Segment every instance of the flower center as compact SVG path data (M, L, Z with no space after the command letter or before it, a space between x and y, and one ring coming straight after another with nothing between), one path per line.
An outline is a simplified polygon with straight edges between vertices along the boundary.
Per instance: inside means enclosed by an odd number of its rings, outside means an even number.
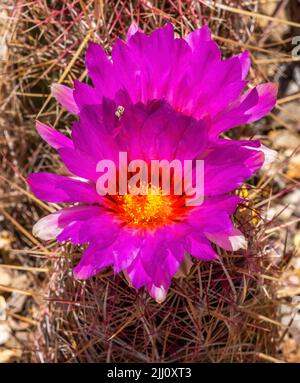
M186 206L185 201L185 196L173 195L164 194L161 189L149 185L145 185L142 193L139 188L139 193L134 193L132 188L128 194L122 195L107 196L106 203L106 209L125 225L132 228L144 230L148 229L153 230L165 225L181 221L186 215L192 207Z
M118 207L118 217L129 226L140 228L155 228L163 225L171 221L174 214L174 209L172 197L167 195L163 195L160 190L155 190L147 185L147 195L141 195L127 194L123 196L117 196L116 199Z

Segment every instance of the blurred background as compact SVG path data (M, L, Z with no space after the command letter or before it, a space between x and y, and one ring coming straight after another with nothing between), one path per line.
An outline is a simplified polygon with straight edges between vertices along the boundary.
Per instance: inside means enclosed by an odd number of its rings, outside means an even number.
M73 0L69 1L49 0L23 1L0 0L0 153L1 159L0 182L0 362L160 362L300 362L300 188L300 2L296 0L248 0L224 1L194 0L95 1ZM75 78L88 82L84 59L87 42L92 40L100 43L109 54L116 37L124 38L131 22L137 22L142 30L148 33L167 22L172 23L179 37L207 23L226 57L249 49L252 61L249 78L252 85L270 81L278 83L279 91L277 105L267 117L253 124L234 129L227 137L238 139L254 137L278 152L275 162L244 185L239 192L250 200L247 208L239 209L235 215L249 241L248 254L227 254L219 249L221 261L215 264L204 264L199 261L185 271L185 277L175 279L167 300L160 306L145 294L131 288L123 275L114 276L110 268L85 283L73 280L71 270L82 249L66 244L59 246L54 242L42 243L32 236L32 226L41 217L56 210L58 206L41 202L31 194L26 183L26 176L33 171L63 171L58 155L42 141L35 131L35 120L38 119L69 135L73 117L60 107L50 95L50 85L55 82L71 85Z

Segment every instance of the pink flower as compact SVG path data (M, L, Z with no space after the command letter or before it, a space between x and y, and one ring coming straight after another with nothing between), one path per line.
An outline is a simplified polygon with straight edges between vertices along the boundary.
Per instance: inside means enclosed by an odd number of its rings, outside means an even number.
M208 26L194 31L183 38L175 38L171 23L147 35L140 31L134 26L130 28L126 42L119 39L115 42L111 54L111 59L107 56L101 46L95 43L90 43L86 55L86 66L93 83L94 87L89 86L78 81L74 81L74 90L61 85L53 85L53 96L72 113L81 110L84 105L101 103L102 97L114 99L120 104L124 101L121 95L125 92L133 103L141 102L146 103L154 99L162 99L167 101L175 110L194 117L198 119L209 116L211 123L209 133L214 136L239 125L256 121L265 115L274 107L276 101L277 85L270 83L263 84L242 93L248 82L246 78L250 67L250 59L247 51L222 61L220 49L212 39Z
M114 44L111 62L100 47L92 42L87 51L86 64L95 88L76 81L74 90L61 85L53 86L53 94L66 108L79 116L79 122L74 122L70 139L38 121L37 130L47 143L56 149L71 174L67 177L48 173L33 173L27 178L31 189L38 198L50 202L72 204L41 219L34 227L34 234L44 240L55 239L88 246L74 270L75 277L83 279L91 277L107 266L113 266L115 273L125 270L134 288L146 287L151 295L160 303L164 300L174 276L187 253L199 259L209 261L218 257L211 242L231 252L246 247L246 240L240 231L232 225L231 217L241 199L232 192L261 167L266 157L259 141L232 141L218 138L218 134L229 128L260 118L272 108L275 102L275 87L270 84L260 86L245 94L241 93L246 84L245 77L250 65L247 52L222 62L218 46L211 40L209 29L205 27L188 35L185 39L174 39L172 26L168 25L147 36L131 27L125 44L120 39ZM118 163L119 152L126 152L129 160L141 159L148 164L153 160L204 160L204 202L198 206L186 205L187 195L164 194L160 188L154 196L150 182L145 195L135 195L129 192L120 196L118 182L116 194L100 195L97 191L97 164L104 159ZM191 173L195 179L195 168Z

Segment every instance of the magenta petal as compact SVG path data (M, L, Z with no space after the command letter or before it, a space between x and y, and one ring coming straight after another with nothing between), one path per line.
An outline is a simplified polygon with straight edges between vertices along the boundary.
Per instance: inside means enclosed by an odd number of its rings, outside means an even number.
M133 35L137 32L139 31L138 24L134 22L135 23L132 23L128 30L126 37L126 41L128 42Z
M148 291L152 298L156 300L157 303L161 304L166 298L169 286L166 287L162 284L158 286L156 286L156 285L152 283L148 285Z
M167 159L171 161L175 158L179 160L191 160L195 158L206 149L208 145L207 136L207 127L205 121L199 121L195 120L190 117L174 112L165 101L160 100L148 104L146 107L141 104L134 105L127 108L122 119L120 133L117 137L121 147L128 152L130 159L137 158L149 161L152 159ZM143 145L147 141L147 146Z
M112 245L111 251L112 257L114 260L114 268L115 272L119 272L125 269L132 264L139 255L142 244L142 238L136 233L124 229L120 234L117 241Z
M147 274L141 261L138 257L137 261L133 262L127 269L127 273L130 280L133 286L138 289L150 283L151 281L151 277Z
M72 140L68 138L54 129L38 121L36 123L36 128L40 136L51 146L56 149L65 148L72 148L73 144Z
M202 42L211 40L211 33L209 28L207 27L209 26L203 26L203 27L192 32L185 36L185 39L194 51L196 49L201 45Z
M58 235L62 232L63 228L59 226L58 222L59 216L61 213L62 215L64 209L61 210L57 212L46 216L40 219L33 227L33 235L43 240L51 240L57 238Z
M205 201L199 208L198 210L199 214L213 215L213 211L223 211L231 215L234 213L237 207L243 200L242 198L236 195L219 195L219 196L208 198Z
M101 159L111 159L117 162L119 149L112 131L112 125L116 118L114 104L113 102L103 102L101 106L95 105L87 105L80 111L80 121L73 124L72 133L72 137L75 149L87 154L97 162Z
M251 117L246 122L252 122L257 120L269 113L274 107L276 103L278 89L277 85L271 83L262 84L257 86L253 91L257 92L258 98L257 105L247 110L246 114Z
M117 73L118 79L120 83L118 87L119 89L123 86L127 91L130 97L134 102L143 101L147 101L143 96L141 87L143 86L143 82L141 78L142 71L139 67L139 58L136 53L132 53L128 45L121 40L117 39L113 47L112 54L114 73ZM141 37L146 38L141 32L137 32L129 41L130 44L141 36ZM104 94L108 97L110 96L107 93Z
M187 43L182 39L174 39L174 34L172 24L169 24L156 30L148 36L140 32L136 32L125 45L121 40L117 40L113 48L112 53L114 71L118 74L119 86L126 89L133 102L141 102L146 103L151 100L164 98L169 100L174 88L176 87L175 82L177 83L184 73L183 67L186 66L187 56L191 50Z
M67 203L83 202L84 203L95 203L100 201L100 197L96 191L95 184L74 179L50 173L33 173L28 176L27 181L33 193L40 199L48 202Z
M73 93L74 99L80 111L85 105L97 105L101 104L102 98L97 92L95 89L88 85L79 81L75 80L74 83L74 89Z
M182 252L180 262L170 251L169 254L162 263L160 269L156 270L153 275L151 283L148 284L147 287L149 294L155 299L157 303L162 303L166 299L167 293L171 283L171 279L178 270L183 257L183 252Z
M113 243L116 239L120 231L118 225L113 220L111 215L106 214L104 210L97 206L83 206L81 212L74 211L72 221L70 218L71 214L69 213L67 217L61 215L58 220L58 224L63 227L63 231L56 237L59 242L70 240L74 244L82 244L96 242L100 246L107 246Z
M233 190L240 186L241 184L263 165L264 159L262 152L252 150L241 146L233 141L228 141L228 143L221 144L212 149L209 154L204 160L204 178L210 181L206 182L204 187L206 196L222 194ZM234 156L231 155L234 150Z
M169 288L171 283L172 278L178 270L181 263L183 259L184 253L183 247L181 243L175 241L170 248L167 249L167 256L162 260L159 268L153 270L151 283L147 287L150 294L158 303L162 303L165 299Z
M151 234L145 234L143 241L139 243L140 251L135 253L135 257L132 262L127 268L128 275L134 287L138 288L145 285L149 286L153 284L157 286L163 285L166 292L169 287L171 279L178 269L183 258L184 250L182 235L185 233L178 230L174 233L172 229L167 228L163 228L155 232L155 235Z
M73 89L61 84L52 84L51 89L52 96L68 111L74 114L78 114L79 110L74 100L73 95Z
M77 150L73 148L63 148L58 150L59 153L62 160L70 172L75 175L87 179L92 180L96 182L99 176L96 171L97 162L92 159L89 155Z
M206 232L224 232L232 230L232 224L231 220L229 216L233 214L238 204L242 199L237 196L223 195L225 196L212 197L205 200L202 205L192 211L187 218L188 224L193 228L193 232L198 230L199 234Z
M228 230L224 232L206 233L205 234L206 237L211 241L215 243L222 248L229 251L236 251L240 249L241 248L245 249L247 247L247 243L242 233L232 225L232 227Z
M195 235L189 237L190 246L189 249L190 254L195 257L202 260L209 261L218 258L218 254L214 251L209 242L206 238L200 235L195 234Z
M102 97L103 95L110 98L113 98L118 88L117 86L118 80L113 70L112 62L108 58L101 46L93 42L90 42L87 50L86 57L86 66L88 70L89 74L97 90L99 96Z
M160 269L162 264L168 253L166 242L166 240L164 244L163 240L165 239L163 235L158 231L156 231L155 236L147 235L139 256L144 269L147 274L153 277L155 275L156 271Z
M191 61L190 63L192 80L200 79L203 84L207 76L207 72L212 72L215 64L221 64L221 53L219 48L217 44L213 41L205 41L200 44L197 50L195 50L191 56Z
M111 254L108 250L108 247L98 245L97 243L94 243L89 245L89 246L82 255L80 261L77 266L73 270L75 278L83 280L90 278L96 274L104 268L113 265L113 260Z
M176 239L175 239L170 243L168 245L168 253L166 257L163 261L161 266L165 275L169 275L171 281L171 278L175 275L179 268L181 263L182 263L184 255L184 245L185 240L181 241L176 241ZM155 283L159 284L160 280L156 278L152 278ZM157 273L160 274L160 268Z
M38 237L44 240L48 240L56 238L63 232L66 227L73 224L77 222L82 223L94 216L101 214L101 208L94 206L73 206L75 207L64 208L52 214L46 216L42 218L34 225L33 230L33 234Z
M245 52L241 53L233 57L238 57L240 61L242 69L242 79L244 79L246 78L250 68L251 64L250 56L248 51L243 51Z
M199 157L203 151L207 148L208 144L208 124L205 120L199 121L192 119L185 118L185 121L182 117L182 119L178 119L178 126L180 122L184 122L185 129L181 129L183 133L178 142L175 154L175 158L183 161L186 160L194 160L197 156Z
M241 93L247 83L246 81L242 80L242 69L239 57L234 57L225 61L217 60L213 65L209 65L204 74L196 71L196 68L193 68L195 81L197 81L198 88L194 88L198 91L196 95L195 93L194 110L191 111L199 116L208 114L212 117L216 116L221 111L235 100ZM214 73L218 71L218 76Z
M244 181L252 175L252 173L248 167L236 163L231 165L231 167L224 166L220 167L218 172L217 167L213 166L206 166L204 174L204 178L211 179L211 183L205 183L204 188L204 196L213 196L229 192L241 186Z
M271 83L267 83L258 86L242 95L239 99L225 110L215 117L212 126L211 133L210 131L211 136L215 136L227 130L239 125L249 122L254 122L267 114L272 110L276 103L277 91L278 90L276 85Z

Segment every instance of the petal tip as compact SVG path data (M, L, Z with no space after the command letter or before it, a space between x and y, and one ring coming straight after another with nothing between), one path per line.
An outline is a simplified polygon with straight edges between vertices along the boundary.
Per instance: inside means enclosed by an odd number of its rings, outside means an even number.
M264 155L264 166L267 166L272 164L276 159L278 154L277 151L274 150L269 148L264 145L261 145L260 149Z
M150 289L150 295L154 298L156 302L160 304L164 302L166 298L167 294L167 290L165 289L163 285L162 285L159 287L152 285Z
M85 280L91 277L94 274L91 274L90 269L88 266L83 266L79 264L75 267L73 269L73 275L75 279L81 280Z
M58 227L58 222L59 214L54 213L40 219L33 227L32 232L34 236L39 238L43 240L50 240L54 239L60 234L63 229Z
M126 36L126 41L128 42L131 38L132 36L136 34L139 30L138 24L136 22L132 22L132 23L129 28Z
M51 86L51 95L55 98L58 103L62 105L65 109L71 113L76 114L80 113L79 112L78 108L74 100L73 95L73 89L67 86L57 83L53 83Z
M229 238L228 238L231 244L232 250L232 251L236 251L240 249L247 249L247 242L245 238L242 234L239 235L229 236Z

